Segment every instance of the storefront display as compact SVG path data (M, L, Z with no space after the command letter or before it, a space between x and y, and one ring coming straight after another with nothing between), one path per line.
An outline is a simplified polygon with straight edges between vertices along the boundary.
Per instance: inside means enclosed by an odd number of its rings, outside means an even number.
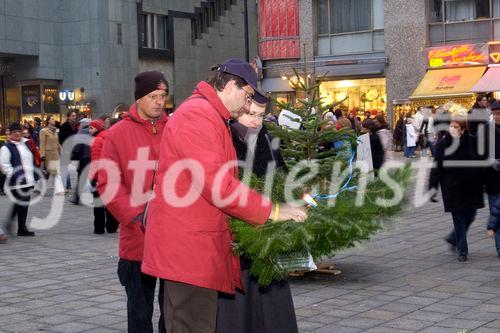
M374 78L370 79L345 80L335 81L325 81L320 83L320 95L323 105L328 105L334 103L341 103L336 107L346 112L350 112L355 111L358 116L363 117L365 112L369 112L373 115L380 114L385 114L387 108L386 99L386 82L385 78Z
M390 123L393 128L399 119L409 113L413 113L413 108L410 100L406 99L402 99L404 100L393 100L392 105L392 118Z
M29 82L23 82L20 87L21 95L21 122L27 122L34 123L35 118L45 119L47 114L52 114L56 120L60 122L63 120L61 116L60 102L58 96L59 90L56 82L50 81L33 81Z
M489 85L497 82L495 72L488 73L491 69L487 69L487 65L497 58L488 44L460 44L458 45L446 45L438 47L434 47L426 49L429 69L418 86L410 97L412 108L416 110L418 107L431 106L436 108L441 107L454 109L469 110L475 102L476 92L486 92Z

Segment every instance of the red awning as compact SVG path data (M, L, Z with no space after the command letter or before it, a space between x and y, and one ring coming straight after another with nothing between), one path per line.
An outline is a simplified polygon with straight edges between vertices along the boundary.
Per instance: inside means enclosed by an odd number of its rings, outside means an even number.
M471 92L478 92L476 93L485 92L489 92L500 91L500 67L496 66L493 66L488 68L486 72L476 84L472 87Z

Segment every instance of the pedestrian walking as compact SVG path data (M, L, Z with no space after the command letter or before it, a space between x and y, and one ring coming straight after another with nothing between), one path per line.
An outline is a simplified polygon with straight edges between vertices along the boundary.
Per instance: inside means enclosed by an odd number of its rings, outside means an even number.
M12 201L12 207L7 217L4 233L3 229L0 233L4 234L11 234L12 224L13 220L17 218L18 227L17 236L33 236L36 234L29 230L26 225L31 195L35 183L38 179L38 173L34 171L36 170L34 152L33 150L34 144L28 144L29 140L22 137L22 128L19 123L15 122L9 126L10 133L8 142L0 149L0 168L7 178L7 190ZM0 240L6 241L6 236L3 235Z
M42 129L42 122L41 118L37 117L34 117L34 121L35 125L33 130L33 134L32 136L33 140L37 147L41 146L40 145L40 132Z
M284 205L274 205L266 198L249 188L238 180L236 166L227 168L227 163L237 160L228 124L228 120L237 118L251 101L258 98L256 93L257 77L256 72L247 62L237 59L231 59L220 65L214 66L208 80L198 83L193 93L176 111L167 124L161 143L161 151L155 183L154 197L149 204L142 269L144 273L165 279L165 308L167 332L214 332L216 328L217 304L217 291L234 294L235 288L242 288L239 260L233 253L227 215L233 216L256 225L262 224L271 218L277 221L292 220L303 222L307 216L305 210ZM169 169L180 162L196 165L200 172L180 172L175 180L170 179ZM164 187L182 196L188 189L195 188L193 202L182 204L163 192ZM227 204L216 198L227 198L232 197ZM220 176L222 180L218 186L214 183ZM240 198L243 191L247 200Z
M5 194L4 188L5 184L6 177L4 173L1 171L1 167L0 169L0 196L4 196ZM5 133L3 133L3 126L2 128L0 123L0 137L4 136L5 138L5 140L0 141L0 148L8 142L9 131L8 128L5 128Z
M462 262L467 260L468 253L468 247L466 233L475 218L477 209L484 207L483 198L483 188L480 170L475 167L451 165L446 162L460 162L477 160L477 155L475 151L474 139L466 132L466 120L461 118L453 117L450 123L448 134L444 135L436 144L435 151L435 161L437 170L435 174L440 184L445 212L450 212L452 215L454 230L445 239L456 251L458 255L458 260Z
M416 146L416 142L418 135L415 130L413 123L413 119L412 117L408 117L407 119L406 117L406 123L405 128L406 138L404 152L404 156L408 158L414 158L416 157L415 152Z
M494 129L495 156L494 157L495 161L492 166L485 170L485 178L484 176L485 189L488 196L490 215L487 227L489 236L495 238L495 245L498 257L500 258L500 101L496 101L491 104L491 110L493 115Z
M245 257L241 257L241 277L244 291L236 290L234 295L219 293L217 319L217 333L230 333L234 332L245 333L263 333L284 332L291 333L298 332L294 307L289 282L285 280L274 281L266 287L260 287L257 278L250 273L251 261ZM251 165L242 164L241 167L250 169L257 177L264 177L268 171L272 172L276 169L287 169L279 147L272 147L272 138L263 122L267 100L263 98L263 103L252 102L248 110L231 123L231 132L234 146L239 161L252 161ZM273 168L269 163L274 163Z
M155 165L159 155L161 138L168 119L164 110L165 101L168 94L168 84L163 74L157 71L148 71L138 74L135 78L135 97L136 101L122 120L108 130L103 147L102 158L114 162L118 168L119 177L111 177L105 172L98 171L97 188L100 195L104 193L107 187L117 188L117 194L108 200L103 200L106 207L119 223L119 250L118 277L127 294L127 317L129 333L148 333L153 332L152 322L155 290L157 281L156 277L141 272L144 244L144 231L142 222L146 206L143 193L150 194L153 184L154 170L146 168L151 163ZM159 301L161 313L158 328L160 333L165 332L165 324L163 316L163 284L160 280ZM136 162L141 154L146 156L147 161L138 161L139 167L145 168L135 172L129 167L132 160ZM134 182L134 178L144 176L142 183Z
M89 164L91 160L91 151L90 147L91 141L91 136L89 130L89 125L91 120L88 118L82 118L79 123L79 128L78 135L81 137L79 143L75 144L71 154L71 161L78 161L77 174L77 185L72 198L68 201L76 205L80 205L80 195L84 189L84 185L85 185L88 178L88 169L86 168Z
M70 110L67 114L67 121L63 123L60 127L58 135L59 140L62 150L62 156L67 157L70 157L71 151L68 150L74 146L68 142L67 148L64 144L73 136L78 133L78 113L74 110ZM61 177L64 183L65 182L66 192L72 188L71 183L71 178L69 172L68 166L69 158L67 162L65 159L61 161Z
M335 109L335 116L337 120L335 125L337 130L339 130L342 128L351 128L351 123L348 119L343 116L343 113L341 109L337 109L336 111Z
M369 134L370 145L371 151L372 163L375 175L377 176L379 170L382 166L385 160L385 153L382 141L380 136L378 133L380 129L380 125L376 119L377 118L371 118L363 121L363 127L367 129Z
M45 169L47 173L48 181L53 181L54 185L54 195L64 195L64 188L60 172L60 160L61 148L58 137L57 130L55 126L55 120L53 114L46 117L46 127L41 130L40 135L40 151L41 159L43 162L43 169ZM39 186L35 186L35 191L40 192Z

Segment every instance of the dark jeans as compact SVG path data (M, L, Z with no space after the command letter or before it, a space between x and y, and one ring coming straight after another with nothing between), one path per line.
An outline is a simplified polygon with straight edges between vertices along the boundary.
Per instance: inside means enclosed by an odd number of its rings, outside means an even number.
M119 223L114 217L102 204L103 204L97 191L93 192L94 202L94 209L93 207L94 215L94 232L99 233L104 233L105 229L109 233L114 233L118 228Z
M500 200L500 194L495 194L497 195L488 195L488 196L490 215L492 214L493 202L496 200ZM495 234L495 244L497 252L500 256L500 228L498 228Z
M128 333L153 333L153 328L152 320L154 305L154 297L157 278L141 272L141 262L122 259L120 258L118 265L118 276L121 283L125 288L127 296L127 305ZM165 322L163 313L164 281L160 279L160 288L158 298L160 312L160 316L158 324L158 329L160 333L166 333Z
M455 245L457 250L458 255L463 256L468 256L468 246L467 241L466 234L476 215L476 210L470 210L468 211L462 211L452 212L453 223L454 225L454 230L448 235L447 240L449 243Z
M218 303L218 292L214 290L174 281L165 280L165 297L164 310L168 332L183 333L213 333L216 329L216 322Z
M18 227L18 231L26 228L26 224L31 194L33 187L25 187L27 188L13 189L9 189L6 191L10 191L13 197L14 201L11 210L7 216L6 227L6 232L10 234L12 229L12 223L17 216Z
M415 152L416 146L409 147L405 146L404 151L404 156L406 157L410 157L415 155Z

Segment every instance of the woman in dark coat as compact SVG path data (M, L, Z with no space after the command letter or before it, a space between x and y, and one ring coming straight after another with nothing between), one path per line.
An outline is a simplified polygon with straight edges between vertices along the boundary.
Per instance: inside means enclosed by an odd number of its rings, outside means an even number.
M257 279L250 274L250 261L242 256L241 261L241 275L244 291L236 291L235 295L220 294L218 306L217 327L217 333L273 333L277 332L290 333L298 332L294 307L289 284L287 280L273 281L268 287L259 287ZM287 169L279 148L272 145L272 139L263 123L265 104L258 104L253 102L248 111L230 125L235 148L239 161L251 161L253 156L252 171L259 177L265 176L269 163L276 162L275 168Z
M435 175L438 177L441 188L445 212L451 212L454 226L454 231L450 233L446 239L447 242L456 248L458 256L458 260L462 262L467 260L468 248L466 234L468 229L475 218L477 209L484 207L482 181L479 169L469 166L454 166L449 163L468 162L477 160L473 138L466 132L466 119L452 118L449 128L449 132L442 137L436 144L434 149L437 168ZM453 147L458 139L458 147Z

